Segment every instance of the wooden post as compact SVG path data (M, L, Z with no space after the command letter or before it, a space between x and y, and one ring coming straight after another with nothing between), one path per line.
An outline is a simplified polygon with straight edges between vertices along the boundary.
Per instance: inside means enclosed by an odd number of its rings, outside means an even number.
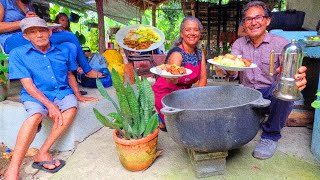
M96 4L97 11L98 17L98 25L99 41L99 53L101 53L101 54L105 51L106 47L105 40L105 33L104 22L103 5L103 0L95 0Z
M152 26L156 27L156 7L154 4L152 7Z
M191 13L194 18L195 16L195 11L194 7L195 3L193 2L191 2Z
M194 18L195 16L195 0L192 0L191 3L191 13Z

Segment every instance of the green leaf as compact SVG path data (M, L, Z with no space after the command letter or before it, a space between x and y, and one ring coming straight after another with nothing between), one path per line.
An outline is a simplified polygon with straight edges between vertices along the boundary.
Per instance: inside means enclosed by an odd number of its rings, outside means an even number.
M144 118L144 113L142 107L140 110L140 123L139 130L139 134L143 134L145 132L146 126L146 120Z
M3 82L7 82L7 78L4 74L0 74L0 78Z
M134 132L139 134L139 131L138 131L140 124L140 110L139 103L131 86L128 84L126 88L126 96L131 110L133 121L133 130Z
M146 96L147 105L148 109L153 109L155 104L155 100L154 93L151 86L149 82L146 78L144 78L142 84L144 88L143 91L144 89L144 96Z
M148 123L146 127L146 129L143 135L145 137L151 133L154 132L155 129L158 128L159 124L158 117L157 113L154 113L150 118L148 121Z
M320 92L319 90L316 94L316 96L320 96Z
M126 95L119 92L116 92L116 93L118 97L119 104L121 111L121 115L128 121L124 121L124 123L127 123L131 124L132 122L132 113L126 96L124 96Z
M96 117L103 125L108 127L112 129L119 129L119 127L118 127L110 120L99 112L96 108L93 108L94 113Z
M8 73L9 72L8 63L7 64L8 60L7 61L8 57L6 54L5 54L1 52L0 53L0 79L5 82L7 82L8 79L7 78L5 74L6 73Z
M8 55L4 54L5 53L0 53L0 61L3 61L8 59Z
M118 125L120 127L118 128L123 128L123 120L122 116L118 113L114 112L112 112L107 115L112 118L113 118L113 123Z
M107 92L104 87L99 78L96 78L96 84L98 89L100 93L103 97L111 102L116 109L118 113L121 113L119 106L116 104Z
M0 64L0 73L8 73L8 66L4 66Z
M108 118L104 116L95 108L93 108L94 113L96 117L103 125L112 129L115 129L119 131L120 135L126 139L130 139L127 134L122 131L120 127L116 124L111 122Z
M320 100L316 100L312 102L311 105L313 108L320 108Z
M135 82L137 89L137 95L138 95L137 99L141 98L140 97L142 88L143 88L142 83L138 75L137 75L135 71L134 72L134 76Z

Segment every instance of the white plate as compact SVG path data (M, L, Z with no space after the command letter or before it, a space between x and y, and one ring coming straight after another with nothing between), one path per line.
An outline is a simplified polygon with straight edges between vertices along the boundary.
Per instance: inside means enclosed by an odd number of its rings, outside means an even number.
M223 69L229 71L243 71L249 69L256 68L257 66L257 65L253 63L248 67L244 67L228 66L220 65L216 63L213 59L208 59L207 61L212 64L216 66L221 69Z
M180 75L164 74L163 75L162 70L156 67L152 67L150 70L150 72L151 72L157 75L167 78L179 78L184 76L189 75L192 73L192 70L186 68L187 73L185 74Z
M142 52L149 51L156 49L161 46L164 42L165 38L163 32L156 28L152 26L148 25L136 24L137 25L132 25L121 28L116 34L115 37L116 41L119 45L125 49L132 51L138 52ZM161 38L160 42L156 42L152 44L151 45L150 47L146 49L142 49L138 50L131 48L126 45L124 45L123 40L126 35L130 30L138 27L139 26L153 27L153 31L157 33Z
M53 23L47 23L47 26L50 28L57 28L63 26L61 24Z

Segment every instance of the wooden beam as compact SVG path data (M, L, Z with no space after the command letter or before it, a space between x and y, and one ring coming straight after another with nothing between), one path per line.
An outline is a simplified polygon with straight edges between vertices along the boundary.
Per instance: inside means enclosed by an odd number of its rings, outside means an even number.
M195 1L191 2L191 12L193 17L195 17L195 2L193 2Z
M160 1L156 3L151 1L152 0L142 0L145 2L153 6L158 6L165 3L169 2L171 0L166 0Z
M103 0L95 0L96 4L97 11L98 17L98 25L99 41L99 53L101 53L101 54L105 51L106 47L105 40L105 33L104 22L103 5Z
M156 6L154 6L156 5L152 6L152 26L156 27Z
M156 6L157 4L149 0L143 0L143 1L148 3L149 4L153 6Z

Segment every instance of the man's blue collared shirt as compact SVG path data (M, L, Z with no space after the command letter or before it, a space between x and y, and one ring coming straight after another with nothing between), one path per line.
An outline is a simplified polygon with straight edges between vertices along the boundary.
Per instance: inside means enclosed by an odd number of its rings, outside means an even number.
M73 71L77 69L76 63L70 58L70 54L68 49L57 46L51 44L51 46L46 53L43 53L38 50L30 43L29 44L18 47L12 50L9 55L9 79L16 79L31 78L36 87L51 101L54 101L55 98L62 99L67 95L72 94L73 92L68 83L68 71ZM23 86L21 92L21 102L27 101L31 101L41 103L37 100L29 95Z

